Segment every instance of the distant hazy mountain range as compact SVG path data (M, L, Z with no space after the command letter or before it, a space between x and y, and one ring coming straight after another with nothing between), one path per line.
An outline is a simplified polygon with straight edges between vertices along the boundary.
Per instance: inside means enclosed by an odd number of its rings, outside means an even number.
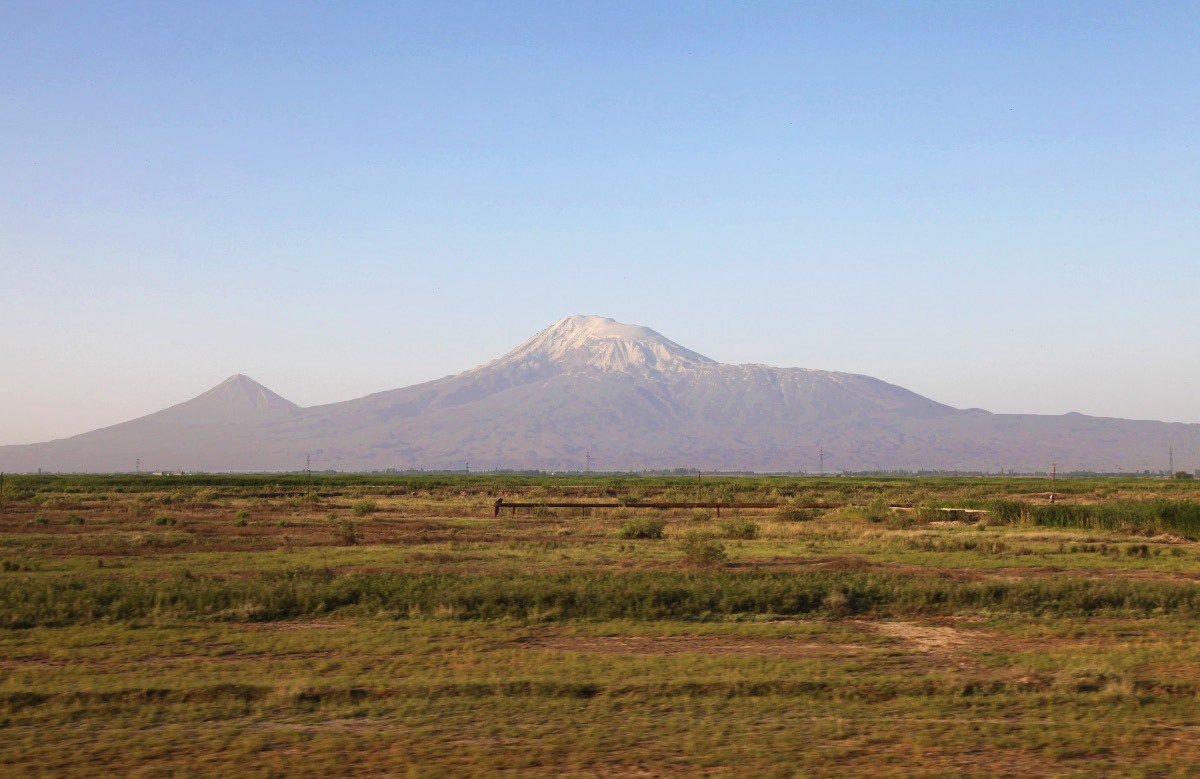
M130 472L139 458L142 470L231 471L299 470L309 454L315 470L452 469L514 469L583 470L589 451L592 470L631 470L690 467L706 470L817 471L819 450L826 451L826 471L879 469L1046 470L1055 462L1061 470L1165 470L1172 447L1179 467L1195 463L1200 425L1090 417L1075 413L1061 416L992 414L978 409L958 410L868 376L816 370L718 363L645 328L594 316L572 316L561 320L497 360L457 375L338 403L302 409L243 375L236 375L194 399L138 419L68 438L39 444L0 447L0 471Z

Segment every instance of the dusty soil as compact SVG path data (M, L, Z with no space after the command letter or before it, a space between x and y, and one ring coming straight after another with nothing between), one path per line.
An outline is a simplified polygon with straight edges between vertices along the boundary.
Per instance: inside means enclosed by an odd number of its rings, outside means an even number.
M646 656L692 654L795 658L832 655L857 655L879 646L824 641L810 636L799 639L770 637L711 635L699 636L565 636L548 629L540 634L512 642L509 646L538 651L565 651L604 654ZM904 650L929 654L951 654L993 644L1012 643L1001 637L975 630L962 630L951 625L922 625L911 622L857 620L838 624L843 627L849 625L864 632L896 639Z
M973 631L967 632L948 626L919 625L909 622L858 621L853 624L868 632L899 639L906 644L908 648L921 652L947 654L966 650L975 646L982 646L989 636Z
M858 654L866 649L862 646L818 641L757 637L721 636L606 636L592 637L566 636L547 634L514 641L510 646L539 651L564 651L619 655L656 656L689 654L728 655L786 658Z
M788 659L821 656L851 656L879 649L900 650L933 661L953 661L961 666L968 653L978 651L1020 652L1083 647L1113 640L1109 638L1011 637L972 627L958 627L966 622L959 618L946 618L921 624L907 621L853 620L831 623L790 620L773 624L835 624L842 628L852 627L865 633L893 639L894 643L882 645L825 641L811 635L795 639L771 637L708 635L704 636L565 636L550 628L503 646L538 651L557 651L636 656L655 656L689 654L750 656Z

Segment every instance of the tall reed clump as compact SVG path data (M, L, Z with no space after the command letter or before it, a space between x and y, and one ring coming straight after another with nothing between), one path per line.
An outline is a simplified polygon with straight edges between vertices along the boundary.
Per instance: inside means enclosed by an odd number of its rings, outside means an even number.
M1153 534L1170 533L1192 538L1200 538L1200 503L1187 500L1158 500L1146 502L1126 502L1114 501L1091 505L1062 504L1032 505L1014 501L995 500L982 502L966 502L988 511L988 521L994 524L1029 524L1048 527L1096 530L1136 530Z

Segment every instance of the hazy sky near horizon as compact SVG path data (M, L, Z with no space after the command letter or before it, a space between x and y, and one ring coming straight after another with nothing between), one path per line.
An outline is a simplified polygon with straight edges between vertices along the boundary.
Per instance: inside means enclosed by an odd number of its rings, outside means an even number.
M131 419L189 398L240 372L303 406L338 401L456 373L496 357L567 314L598 314L650 327L689 348L719 360L868 373L950 405L1009 412L1090 414L1200 423L1200 195L1200 4L1073 2L580 3L450 2L81 3L44 1L0 5L0 445L48 440Z

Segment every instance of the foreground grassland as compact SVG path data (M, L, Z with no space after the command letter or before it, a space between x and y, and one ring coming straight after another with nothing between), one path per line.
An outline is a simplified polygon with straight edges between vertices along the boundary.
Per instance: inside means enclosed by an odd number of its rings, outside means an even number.
M704 512L637 508L638 502L695 500L695 480L513 477L370 478L276 477L5 477L5 511L0 517L0 772L5 776L658 776L1193 777L1200 762L1200 487L1193 482L1078 480L1035 480L709 479L699 486L703 500L848 503L831 510ZM621 510L538 509L492 518L492 502L622 500Z

